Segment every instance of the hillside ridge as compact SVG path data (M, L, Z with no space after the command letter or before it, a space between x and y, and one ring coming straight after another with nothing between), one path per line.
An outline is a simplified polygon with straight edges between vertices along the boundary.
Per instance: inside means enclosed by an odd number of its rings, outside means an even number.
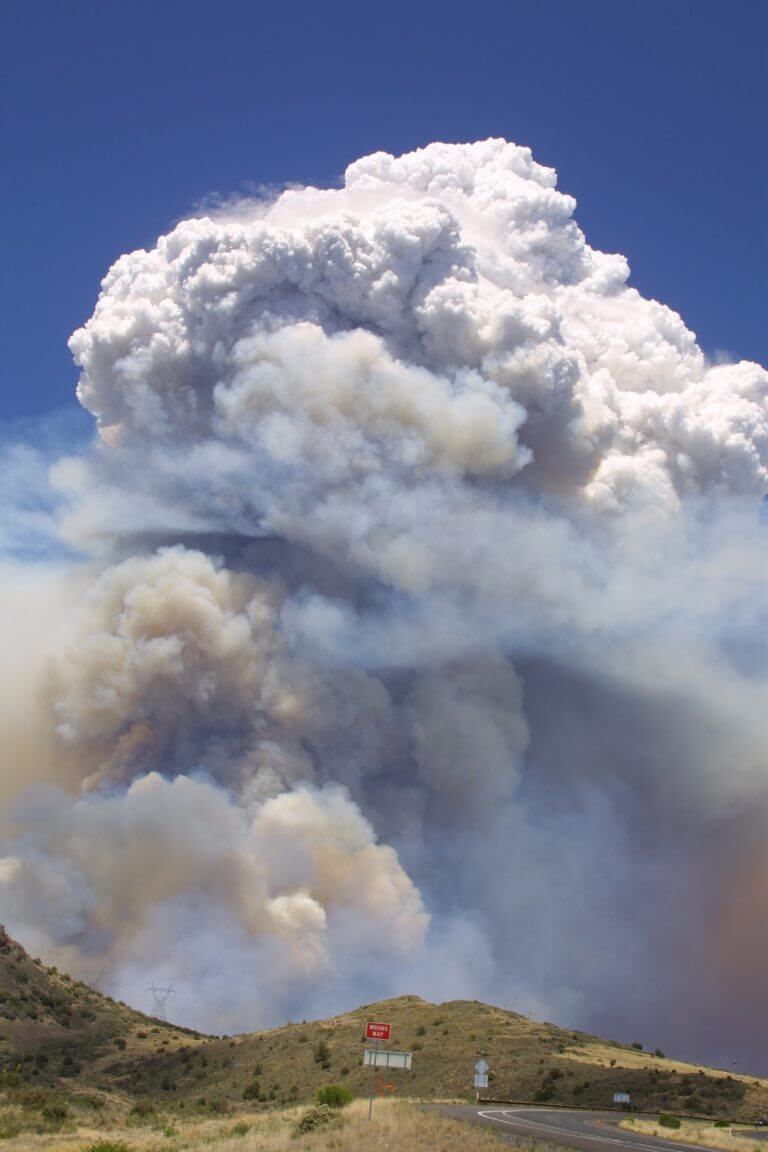
M472 1097L474 1063L482 1055L490 1065L489 1095L500 1098L600 1108L610 1106L614 1091L630 1092L635 1108L652 1111L664 1110L732 1119L751 1119L768 1112L768 1081L668 1059L660 1051L606 1041L588 1033L530 1019L509 1009L465 999L433 1003L411 993L374 1001L317 1021L292 1021L266 1030L216 1038L153 1019L28 956L22 947L0 928L0 1084L21 1100L30 1090L58 1095L74 1103L87 1099L106 1102L126 1114L139 1109L228 1112L244 1108L285 1106L310 1098L328 1082L344 1083L357 1096L370 1090L370 1070L363 1067L365 1020L378 1019L392 1023L391 1047L413 1052L412 1071L377 1073L377 1089L384 1094L436 1099Z

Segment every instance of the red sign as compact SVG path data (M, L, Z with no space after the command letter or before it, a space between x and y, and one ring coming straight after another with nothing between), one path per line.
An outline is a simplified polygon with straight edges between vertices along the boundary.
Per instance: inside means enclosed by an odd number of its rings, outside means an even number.
M390 1040L391 1034L391 1023L372 1022L368 1021L366 1025L366 1039L375 1040Z

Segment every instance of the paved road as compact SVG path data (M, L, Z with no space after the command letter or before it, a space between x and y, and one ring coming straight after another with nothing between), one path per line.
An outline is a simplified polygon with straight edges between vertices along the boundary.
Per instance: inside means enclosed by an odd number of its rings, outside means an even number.
M435 1105L434 1109L444 1115L494 1128L501 1135L534 1137L580 1149L584 1152L617 1152L620 1148L634 1152L694 1152L698 1146L631 1132L617 1126L623 1117L615 1112L594 1112L572 1111L539 1107L507 1107L484 1105L467 1106Z

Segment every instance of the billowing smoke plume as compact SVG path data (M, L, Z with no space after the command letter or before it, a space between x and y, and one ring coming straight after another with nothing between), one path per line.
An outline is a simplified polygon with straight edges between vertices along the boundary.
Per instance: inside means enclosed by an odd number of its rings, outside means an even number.
M29 943L75 968L108 965L112 991L137 999L151 977L169 976L186 990L175 1011L191 1023L233 1030L401 991L483 997L700 1056L759 1060L768 984L754 925L768 916L768 763L767 528L760 514L768 480L768 375L757 364L710 364L677 314L628 288L626 260L591 250L573 219L574 203L524 148L493 139L473 145L435 145L399 158L377 153L350 166L342 189L301 188L182 222L153 249L123 256L107 274L94 315L70 342L81 371L79 400L98 420L98 440L85 458L59 460L52 477L62 508L59 537L83 558L46 576L55 627L44 626L24 568L4 574L26 672L14 689L13 768L6 786L6 855L0 866L0 913Z

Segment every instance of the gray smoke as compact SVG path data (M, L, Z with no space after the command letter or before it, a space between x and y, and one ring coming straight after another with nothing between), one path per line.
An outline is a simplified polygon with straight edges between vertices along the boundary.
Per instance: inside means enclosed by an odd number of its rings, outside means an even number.
M176 1010L190 1023L233 1030L398 992L482 997L695 1056L760 1060L768 981L753 952L765 948L768 806L767 528L760 510L768 479L768 374L755 363L710 364L677 314L628 288L626 260L591 250L573 219L574 203L524 148L496 140L360 159L337 190L298 189L181 223L152 250L123 256L108 273L93 316L70 342L82 371L78 397L99 423L91 453L56 464L61 539L83 559L43 574L55 627L44 626L24 566L3 573L26 672L14 690L13 761L5 798L6 857L0 864L0 915L30 943L74 968L107 963L115 993L137 999L151 973L188 987Z

